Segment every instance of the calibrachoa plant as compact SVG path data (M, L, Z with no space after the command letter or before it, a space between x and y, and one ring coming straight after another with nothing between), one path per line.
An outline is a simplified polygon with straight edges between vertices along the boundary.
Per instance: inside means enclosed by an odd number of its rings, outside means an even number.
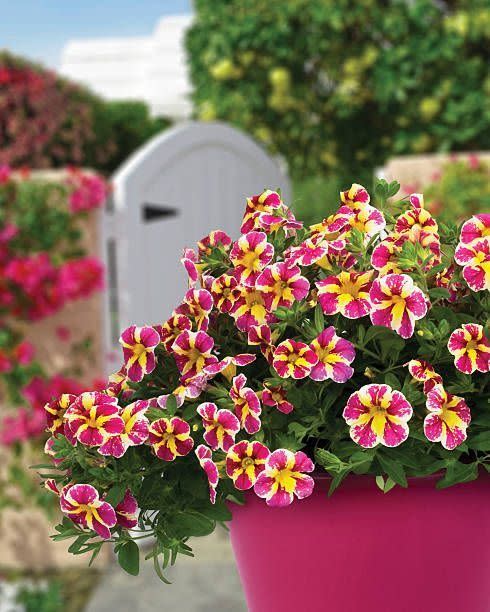
M222 232L213 232L183 254L182 262L189 278L189 290L167 319L154 325L128 327L121 335L123 364L101 391L63 397L45 407L51 437L46 448L54 462L45 486L59 496L64 519L53 539L76 538L69 550L77 554L91 550L95 556L105 541L114 544L121 566L131 573L139 571L138 539L154 535L154 546L149 554L159 575L180 554L192 555L187 538L205 535L232 516L227 501L243 502L244 494L258 496L271 508L283 508L313 494L316 474L329 473L331 494L351 472L372 479L382 491L409 486L408 478L432 475L439 488L476 479L480 470L490 470L490 337L490 214L475 215L461 226L439 224L424 207L421 193L395 200L399 184L380 181L375 190L375 206L366 190L356 183L340 194L339 211L308 229L296 220L277 192L266 191L247 200L241 236L235 241Z

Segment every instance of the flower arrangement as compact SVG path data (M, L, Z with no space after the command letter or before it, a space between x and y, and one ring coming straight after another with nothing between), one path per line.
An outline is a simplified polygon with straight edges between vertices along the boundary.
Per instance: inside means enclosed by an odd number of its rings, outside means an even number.
M372 478L385 493L395 486L408 487L408 478L439 474L438 488L476 479L480 468L490 470L490 342L487 337L490 308L490 214L475 215L460 227L439 224L425 208L421 193L396 200L399 184L380 181L375 190L376 208L363 186L355 184L341 194L339 210L318 224L304 229L276 192L268 190L247 200L240 236L235 242L223 231L213 231L183 255L182 262L189 276L189 289L166 321L157 325L127 328L120 337L124 362L102 391L63 396L45 406L51 437L46 447L55 464L44 484L58 496L65 517L53 539L75 538L70 550L76 554L91 551L96 555L104 542L113 542L121 566L131 573L139 572L138 540L153 534L155 542L149 555L160 578L179 554L192 555L187 538L206 535L232 516L227 501L243 502L245 491L272 507L285 507L312 494L315 469L331 475L331 494L351 472Z

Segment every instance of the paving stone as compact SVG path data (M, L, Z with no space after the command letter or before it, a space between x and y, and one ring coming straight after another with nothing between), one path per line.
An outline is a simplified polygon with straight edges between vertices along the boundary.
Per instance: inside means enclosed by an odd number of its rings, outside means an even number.
M179 557L176 567L170 569L166 575L172 582L171 586L162 583L155 574L151 562L142 562L140 576L130 577L115 565L111 566L100 583L86 612L147 612L157 610L161 612L173 612L177 609L183 612L213 612L217 610L225 612L246 612L247 608L228 539L224 533L219 532L207 538L195 539L191 544L196 554L196 558Z

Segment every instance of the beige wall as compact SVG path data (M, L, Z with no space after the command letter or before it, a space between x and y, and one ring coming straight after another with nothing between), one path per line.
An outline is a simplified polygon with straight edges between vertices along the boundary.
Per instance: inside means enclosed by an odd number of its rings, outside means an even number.
M458 159L467 159L469 155L476 155L481 159L490 163L490 153L486 152L478 152L474 153L460 153L455 155L443 154L433 154L396 157L389 161L382 170L383 176L387 181L398 180L402 186L413 186L418 189L422 189L428 184L433 182L433 177L435 173L441 170L445 163L456 157Z

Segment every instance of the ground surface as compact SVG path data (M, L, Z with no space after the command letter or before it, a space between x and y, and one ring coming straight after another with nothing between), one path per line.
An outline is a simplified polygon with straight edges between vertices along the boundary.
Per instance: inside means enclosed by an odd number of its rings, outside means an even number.
M180 557L176 566L168 572L167 577L172 581L172 585L163 584L155 574L151 563L143 562L139 577L130 577L116 566L111 566L102 579L88 607L86 612L147 612L157 610L161 612L214 612L218 610L225 612L247 612L242 589L227 536L222 531L207 538L193 540L192 545L197 558Z

